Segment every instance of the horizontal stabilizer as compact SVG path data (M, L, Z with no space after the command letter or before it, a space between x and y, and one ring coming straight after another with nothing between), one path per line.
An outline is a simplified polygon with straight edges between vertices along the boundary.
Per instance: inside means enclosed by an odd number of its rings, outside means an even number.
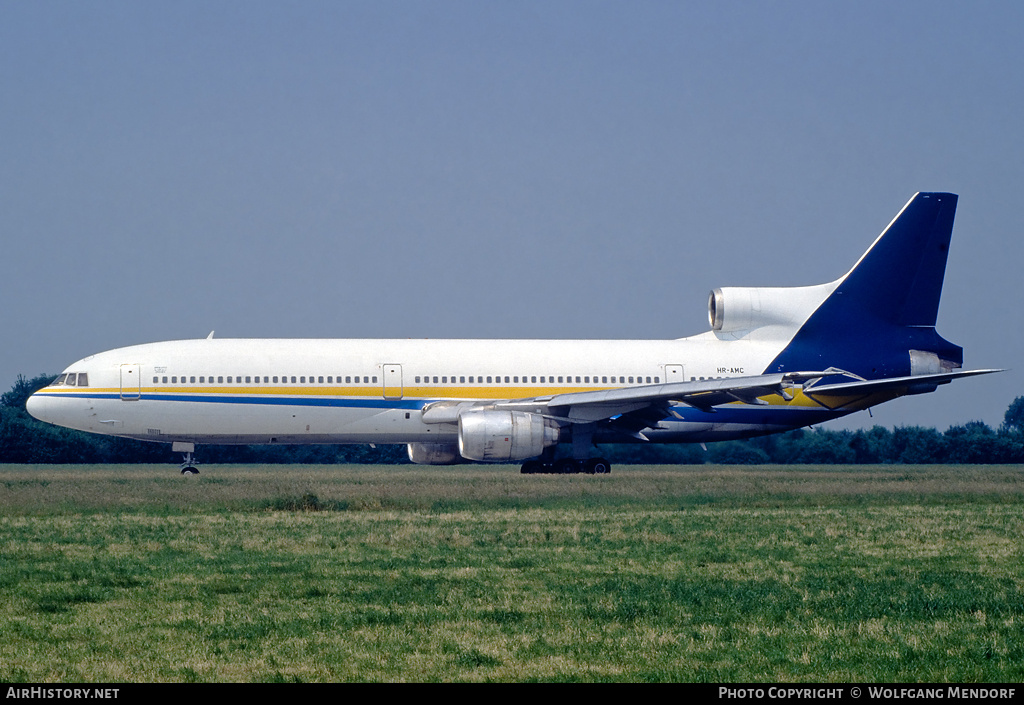
M956 379L1005 371L1001 369L985 369L979 370L955 371L944 373L918 375L872 380L861 380L816 386L810 386L804 389L804 394L813 398L817 395L826 395L833 396L838 395L865 394L896 389L904 389L910 387L930 387L929 391L940 384L946 384Z

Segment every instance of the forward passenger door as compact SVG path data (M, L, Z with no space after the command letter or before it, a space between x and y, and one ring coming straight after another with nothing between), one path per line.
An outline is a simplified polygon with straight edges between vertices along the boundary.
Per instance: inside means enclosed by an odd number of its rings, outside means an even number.
M386 399L401 399L403 396L403 391L402 368L400 364L383 364L383 397Z
M120 399L127 401L132 401L141 399L141 366L137 364L122 364L120 367Z

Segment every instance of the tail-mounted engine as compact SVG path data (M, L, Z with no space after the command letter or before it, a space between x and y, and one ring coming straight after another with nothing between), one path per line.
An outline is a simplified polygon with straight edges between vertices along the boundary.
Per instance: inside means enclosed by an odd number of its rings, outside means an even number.
M835 283L815 286L783 288L743 287L724 287L711 290L709 297L709 323L714 331L724 333L736 333L771 326L780 326L794 330L802 324L835 287Z

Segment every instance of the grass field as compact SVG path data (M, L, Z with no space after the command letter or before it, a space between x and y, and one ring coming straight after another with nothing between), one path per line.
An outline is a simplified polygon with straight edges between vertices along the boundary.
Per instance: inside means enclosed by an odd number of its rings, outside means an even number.
M199 478L180 477L172 466L0 466L0 681L549 681L1023 681L1024 669L1024 468L1017 466L666 467L618 466L610 476L521 476L514 467L204 466Z

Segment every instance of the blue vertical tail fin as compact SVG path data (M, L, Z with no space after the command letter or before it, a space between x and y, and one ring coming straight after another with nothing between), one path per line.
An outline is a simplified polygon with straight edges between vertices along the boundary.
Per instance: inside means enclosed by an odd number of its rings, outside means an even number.
M943 339L935 331L935 327L958 196L950 193L918 193L909 201L852 269L840 280L837 287L800 328L790 343L768 367L766 372L824 369L836 367L869 379L907 375L913 372L911 361L926 356L942 368L949 369L962 366L962 349Z

